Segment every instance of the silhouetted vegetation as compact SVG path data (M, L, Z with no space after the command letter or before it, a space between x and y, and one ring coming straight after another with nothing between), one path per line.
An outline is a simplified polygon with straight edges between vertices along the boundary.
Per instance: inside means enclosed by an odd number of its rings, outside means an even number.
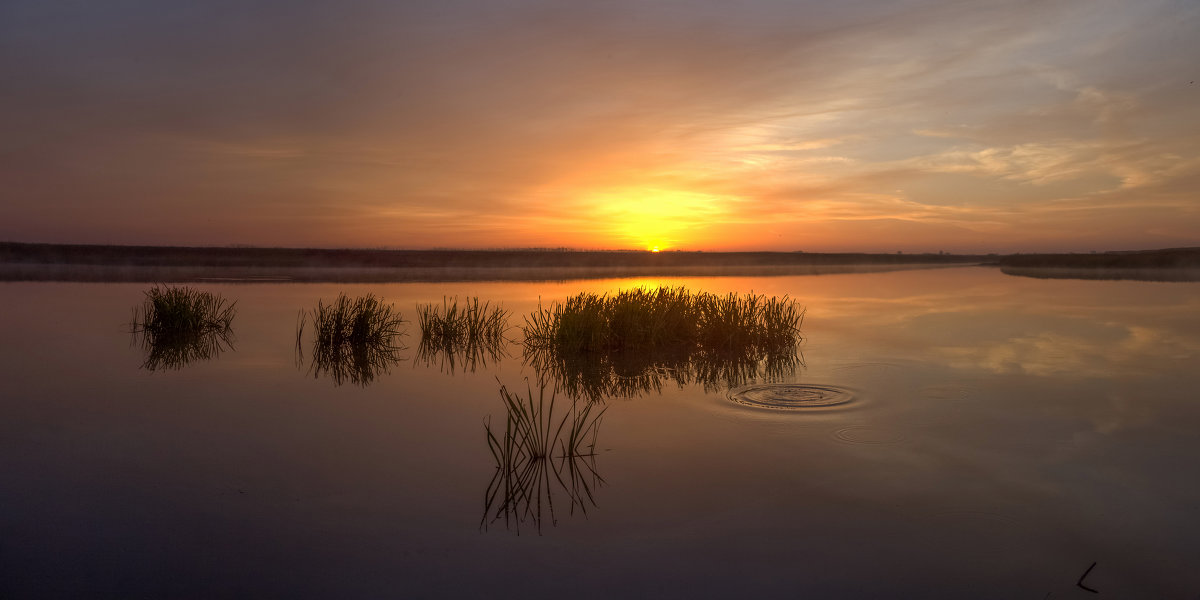
M1167 268L1188 269L1200 268L1200 248L1176 248L1159 250L1097 253L1087 254L1018 254L1001 257L999 263L1001 267L1039 268L1061 268L1154 269Z
M441 306L431 303L417 306L418 320L421 331L421 338L417 352L417 359L429 366L437 361L442 370L452 373L458 368L473 372L479 366L485 366L489 360L494 362L507 355L504 348L508 343L505 333L508 329L508 311L475 298L466 298L461 304L457 298L444 298Z
M622 290L614 295L579 294L549 307L541 307L525 319L525 361L540 374L554 379L572 398L602 399L607 396L630 397L659 389L668 380L682 386L696 381L709 389L723 385L732 387L756 378L775 378L790 375L801 362L799 349L804 311L794 299L753 295L692 293L684 288Z
M441 306L431 303L417 306L418 319L423 338L438 343L486 343L501 341L508 327L509 312L498 306L491 306L489 301L481 303L477 297L464 299L461 308L457 298L444 298Z
M1011 275L1037 278L1056 279L1134 280L1151 281L1200 281L1200 248L1177 248L1149 251L1113 252L1086 254L1023 254L1003 257L999 262L1002 272Z
M595 458L597 434L605 409L596 410L592 404L571 402L559 415L555 415L556 393L546 398L547 384L541 383L536 400L529 387L525 396L509 392L502 384L500 393L506 412L505 429L493 431L490 417L485 426L486 438L496 465L496 471L485 492L484 514L481 523L483 528L502 519L507 527L519 530L522 523L531 520L540 534L544 514L548 514L553 525L557 523L554 505L555 497L565 495L571 515L577 509L584 513L595 504L593 490L604 482L596 470Z
M710 349L765 348L792 343L798 338L805 311L794 300L755 294L718 296L707 292L691 293L685 288L660 287L655 289L640 288L620 291L613 295L579 294L547 308L541 306L527 318L524 329L526 346L536 349L551 348L560 353L648 350L693 345Z
M193 361L212 359L232 346L232 321L236 313L235 303L227 303L221 296L185 287L157 286L145 292L145 299L141 305L133 309L131 332L148 355L142 367L152 371L164 368L178 369Z
M366 387L377 375L386 372L401 360L399 354L404 348L396 342L404 322L391 304L385 304L372 294L352 299L341 293L331 305L319 300L316 310L301 312L298 322L296 341L298 362L304 364L303 339L306 326L311 321L313 329L310 370L314 377L328 376L338 385L346 381Z

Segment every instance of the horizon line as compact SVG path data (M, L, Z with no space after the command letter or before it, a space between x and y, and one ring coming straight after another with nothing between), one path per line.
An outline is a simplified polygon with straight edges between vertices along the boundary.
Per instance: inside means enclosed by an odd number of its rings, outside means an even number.
M441 246L427 247L375 246L280 246L247 244L243 243L219 245L184 245L127 243L30 242L0 240L0 245L99 247L210 249L307 250L348 251L411 252L575 252L647 253L768 254L825 254L904 255L991 256L1030 254L1098 254L1166 251L1200 249L1200 246L1182 246L1159 248L1144 248L1064 251L1027 251L1006 252L994 251L959 252L939 250L935 251L911 251L898 250L894 252L855 250L830 251L824 250L712 250L671 248L659 250L626 248L592 248L535 246L515 247L492 247L478 248Z

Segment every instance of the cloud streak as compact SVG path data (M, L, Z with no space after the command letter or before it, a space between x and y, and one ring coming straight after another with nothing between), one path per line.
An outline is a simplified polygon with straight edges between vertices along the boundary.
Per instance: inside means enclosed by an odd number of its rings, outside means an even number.
M932 1L884 3L721 2L609 2L580 6L546 2L346 3L184 3L128 1L113 4L10 2L0 9L0 77L18 84L0 100L0 184L13 193L0 210L0 238L45 241L315 245L631 247L657 237L675 247L713 249L997 250L1090 249L1111 239L1141 247L1200 244L1193 183L1200 172L1198 92L1200 8L1184 2L960 2Z

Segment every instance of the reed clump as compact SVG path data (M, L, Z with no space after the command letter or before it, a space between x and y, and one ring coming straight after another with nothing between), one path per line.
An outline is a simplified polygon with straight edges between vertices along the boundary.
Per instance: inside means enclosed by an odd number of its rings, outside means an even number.
M148 354L142 367L151 370L165 368L178 369L195 360L207 360L232 347L232 322L236 312L236 302L228 302L219 295L183 286L156 286L145 292L144 303L134 308L130 331Z
M805 311L794 299L751 294L740 295L732 293L722 296L706 292L692 293L685 288L660 287L655 289L638 288L609 294L582 293L547 307L540 307L525 319L525 345L533 349L550 348L559 353L624 351L693 346L710 349L756 348L766 349L798 342Z
M199 333L230 330L232 321L236 313L236 302L226 304L226 300L218 295L184 286L156 286L145 292L146 297L141 306L134 308L133 327L135 331L155 335L168 335L178 333Z
M547 385L542 382L536 400L529 387L525 396L510 392L502 384L500 393L506 412L504 429L493 431L490 419L485 424L487 442L496 464L496 471L486 491L482 528L502 518L509 527L519 528L522 522L532 520L540 533L544 510L548 512L552 523L556 523L554 508L555 497L565 495L571 513L578 509L585 513L595 502L593 490L604 482L596 470L595 458L598 431L605 409L596 410L593 404L572 402L556 415L556 391L546 395Z
M459 299L444 297L441 305L433 303L417 305L418 322L421 330L421 337L417 351L417 359L428 365L437 362L443 371L454 372L458 366L473 373L479 365L486 366L489 360L495 362L507 355L506 349L509 312L488 302L482 302L476 297L467 298L460 303Z
M660 388L666 380L682 386L696 381L709 389L723 385L734 386L758 377L775 378L786 376L802 363L799 348L805 311L795 300L764 295L693 293L682 287L661 287L653 289L639 288L608 295L584 293L539 309L525 318L525 361L538 372L553 377L569 395L596 400L606 396L628 397Z
M508 326L509 312L498 306L494 306L489 302L480 302L479 297L469 297L460 302L457 297L452 298L444 297L441 305L430 303L417 305L418 322L421 330L422 339L436 343L459 344L474 343L479 344L503 342Z
M346 381L365 386L400 360L399 353L405 349L398 341L404 321L392 305L383 303L381 299L371 294L352 298L343 293L329 305L319 300L316 309L300 312L296 337L298 361L303 362L303 340L305 328L311 321L313 332L311 346L312 357L310 371L314 376L327 375L338 385Z

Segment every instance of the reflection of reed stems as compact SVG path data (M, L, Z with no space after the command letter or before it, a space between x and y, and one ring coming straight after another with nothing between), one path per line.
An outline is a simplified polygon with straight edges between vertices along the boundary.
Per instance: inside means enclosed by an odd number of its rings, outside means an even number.
M400 361L399 353L405 349L396 342L403 320L390 304L386 305L378 298L370 294L352 299L341 293L334 302L328 305L320 300L316 309L310 312L302 311L298 319L296 341L297 361L301 366L304 361L302 340L306 326L311 319L313 330L310 371L315 377L328 376L337 386L346 381L365 387L378 375L387 371Z
M591 403L573 403L560 418L555 415L556 393L546 400L544 383L535 401L530 388L525 397L510 392L502 385L500 392L507 413L503 432L493 432L490 418L485 427L488 444L496 464L496 472L486 490L482 529L503 518L506 527L519 530L522 523L531 520L540 534L544 513L548 513L552 524L557 523L554 511L555 493L566 494L571 515L577 509L586 514L588 506L595 506L593 489L604 482L595 468L595 447L598 430L605 408L595 412Z
M797 345L769 350L745 349L738 351L716 351L694 348L658 349L644 352L559 354L550 349L526 350L523 361L539 375L553 380L569 397L596 402L609 398L631 398L654 392L660 392L664 384L673 383L680 387L695 383L709 392L732 388L755 380L778 381L790 377L805 363Z
M487 368L489 362L494 363L510 356L502 342L470 343L457 343L446 340L429 340L423 338L418 345L415 360L422 362L426 366L431 366L436 362L440 371L452 374L458 369L467 372L474 372L479 368Z
M215 357L225 350L232 349L232 321L236 313L236 302L228 304L221 296L184 287L157 286L144 293L146 298L141 306L134 308L130 331L148 355L141 367L151 371L164 368L178 369L195 360L207 360Z

